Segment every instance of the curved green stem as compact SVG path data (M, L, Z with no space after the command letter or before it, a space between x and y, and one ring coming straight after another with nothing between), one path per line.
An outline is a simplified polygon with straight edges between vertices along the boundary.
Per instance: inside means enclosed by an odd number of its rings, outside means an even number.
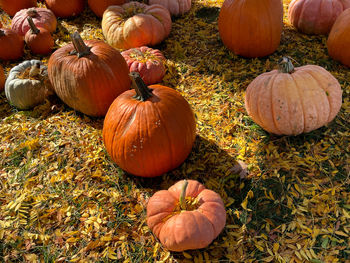
M279 71L283 73L293 73L294 69L294 67L290 58L288 57L282 57L279 61Z
M74 50L69 54L74 54L78 55L78 58L80 58L91 54L91 47L89 47L86 45L78 32L74 32L71 36L72 42L75 50Z
M40 31L36 26L33 21L33 19L29 16L28 15L27 20L28 22L30 27L33 34L39 34L40 32Z
M186 210L186 204L185 200L187 187L188 186L188 182L185 178L184 183L184 185L183 183L181 194L179 199L180 207L182 210Z
M152 92L153 90L151 89L145 84L140 75L138 72L131 72L129 75L131 79L132 83L132 88L134 88L136 92L136 95L132 98L134 98L141 101L145 101L149 98L153 96Z

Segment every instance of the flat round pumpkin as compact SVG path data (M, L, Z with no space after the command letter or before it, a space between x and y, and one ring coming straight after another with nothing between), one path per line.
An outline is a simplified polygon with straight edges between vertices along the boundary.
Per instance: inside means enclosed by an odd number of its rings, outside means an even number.
M220 196L216 192L206 189L200 182L193 180L182 180L173 185L167 190L162 190L155 193L149 200L147 206L147 224L152 231L159 239L163 246L169 250L174 251L181 251L193 249L199 249L207 247L220 233L224 228L226 221L226 213L223 201Z
M189 11L191 8L191 0L149 0L148 3L148 4L152 5L153 4L159 4L163 6L168 9L171 15L177 16L182 15Z

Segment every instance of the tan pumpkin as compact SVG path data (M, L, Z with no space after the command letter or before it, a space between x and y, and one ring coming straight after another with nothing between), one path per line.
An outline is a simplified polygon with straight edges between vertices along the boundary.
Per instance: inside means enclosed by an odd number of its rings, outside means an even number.
M163 246L169 250L174 251L181 251L193 249L199 249L207 247L220 233L224 228L226 221L226 213L223 201L220 196L216 192L206 189L200 182L193 180L182 180L173 185L167 190L162 190L155 193L149 200L147 206L147 224L152 231L159 239Z
M322 67L314 65L307 65L294 68L289 58L284 57L280 62L280 69L264 73L255 78L248 86L246 91L245 102L246 110L253 120L264 129L269 132L279 135L297 135L303 133L309 132L327 124L334 119L341 107L342 101L342 91L339 83L336 78Z
M159 4L163 6L168 9L171 15L177 16L182 15L189 11L191 8L191 0L149 0L148 3L148 4L152 5L155 4Z
M102 23L102 28L103 34L109 44L115 48L126 49L143 46L144 45L154 45L158 44L166 38L170 34L171 26L171 17L169 11L164 7L160 5L148 5L137 2L131 2L118 6L109 6L103 14Z
M88 0L88 5L93 12L99 17L102 17L104 12L107 8L108 6L115 5L121 5L125 3L127 1L123 0Z
M350 12L350 8L339 15L332 28L328 36L327 45L329 56L345 65L345 66L350 67Z

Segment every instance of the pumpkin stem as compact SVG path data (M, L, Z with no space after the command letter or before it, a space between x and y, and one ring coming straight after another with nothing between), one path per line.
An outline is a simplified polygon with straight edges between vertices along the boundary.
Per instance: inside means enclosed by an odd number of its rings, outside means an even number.
M132 88L134 88L136 92L136 95L132 97L134 98L141 101L145 101L149 98L153 96L152 92L153 90L151 89L145 84L140 75L138 72L131 72L129 75L131 79L132 83Z
M36 26L33 21L33 19L29 16L28 15L27 20L30 26L31 30L33 34L39 34L40 32L40 31Z
M186 204L185 200L187 187L188 186L188 182L185 178L184 183L184 185L183 183L181 194L179 199L180 207L182 210L186 210Z
M38 14L37 10L35 8L31 8L29 9L28 9L26 13L27 13L28 16L34 18L32 17L36 17Z
M73 55L77 55L79 59L80 58L91 54L91 47L89 47L86 45L78 32L74 32L71 36L72 42L75 50L71 51L70 54Z
M291 58L287 57L283 57L279 60L278 65L279 63L279 71L283 73L293 73L294 69L294 67L292 63Z

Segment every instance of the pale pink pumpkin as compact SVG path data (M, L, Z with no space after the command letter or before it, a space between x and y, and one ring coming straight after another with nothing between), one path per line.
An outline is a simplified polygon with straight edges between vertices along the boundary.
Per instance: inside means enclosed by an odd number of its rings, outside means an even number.
M121 53L127 63L130 72L138 72L145 83L147 85L158 83L162 80L165 74L165 68L164 64L166 60L162 53L157 49L153 49L146 46L141 46L143 47L129 49Z
M350 0L294 0L290 3L288 13L288 17L291 23L301 32L308 34L328 34L337 17L346 9L350 7Z
M205 189L204 185L194 180L182 180L173 185L167 190L162 190L155 193L149 200L147 206L147 224L152 231L159 239L163 246L169 250L174 251L181 251L193 249L198 249L206 247L218 236L225 226L226 220L226 213L223 202L219 194L211 190Z
M167 8L169 11L171 15L178 16L183 14L189 11L191 7L191 0L149 0L148 3L148 4L152 5L153 4L159 4Z
M44 28L50 32L55 32L57 25L57 21L56 17L52 11L46 8L31 8L27 9L22 9L16 13L12 20L11 28L18 34L24 36L30 28L27 18L28 16L31 17L36 27Z

